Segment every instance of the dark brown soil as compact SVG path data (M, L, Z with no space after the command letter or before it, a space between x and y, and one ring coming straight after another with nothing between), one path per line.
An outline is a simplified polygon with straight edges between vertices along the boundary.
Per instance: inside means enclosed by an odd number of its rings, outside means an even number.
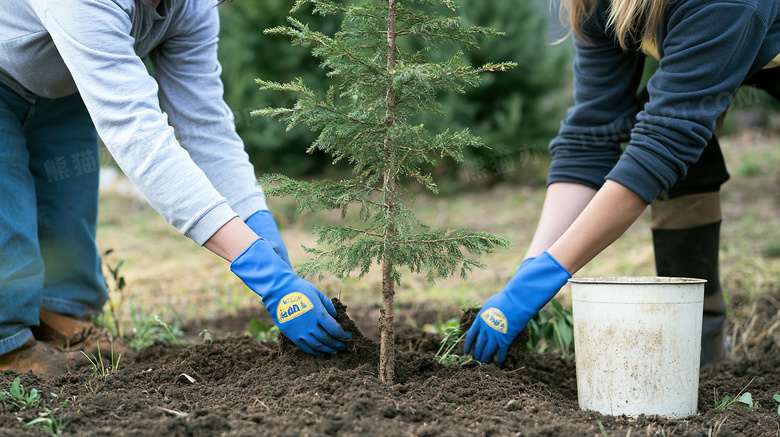
M549 436L601 436L597 418L610 436L653 436L780 436L780 417L772 395L780 392L780 350L777 326L778 301L770 298L763 303L753 326L769 333L744 347L733 361L701 369L699 415L683 420L668 420L656 417L612 417L578 410L574 362L551 355L527 355L519 347L502 370L492 365L441 365L433 359L441 338L404 322L397 327L396 384L382 385L377 378L378 347L375 341L376 308L348 310L353 321L341 314L338 321L355 336L347 351L326 359L304 355L288 341L258 343L241 335L244 328L226 321L212 321L208 326L214 338L229 331L232 337L185 347L157 344L143 350L130 362L121 362L120 372L107 376L94 376L91 368L82 368L72 374L49 381L21 374L23 387L38 389L43 395L44 405L68 421L62 435L87 436L294 436L357 435L394 436L522 435ZM23 426L43 412L43 407L24 409L0 403L0 436L47 436L43 428ZM716 388L720 396L738 394L749 383L748 390L761 405L755 412L736 405L732 410L716 409L712 398ZM419 327L443 316L441 311L401 309ZM16 374L0 372L0 391L8 389ZM233 319L260 317L260 310ZM205 324L198 324L191 331L199 333Z

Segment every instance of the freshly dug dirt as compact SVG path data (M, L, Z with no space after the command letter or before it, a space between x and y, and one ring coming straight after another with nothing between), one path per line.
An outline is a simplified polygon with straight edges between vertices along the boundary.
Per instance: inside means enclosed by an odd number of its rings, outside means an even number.
M766 300L765 311L756 314L756 333L769 332L739 353L737 360L701 369L699 415L683 420L668 420L656 417L613 417L578 410L574 362L551 355L529 355L518 347L503 370L491 365L441 365L434 358L441 337L403 323L397 328L396 383L385 386L377 378L378 349L372 326L376 327L375 309L348 310L337 301L342 326L354 335L346 351L332 357L317 358L304 354L288 341L258 343L240 335L239 327L212 321L210 329L214 338L230 330L232 337L186 347L156 344L141 351L131 362L122 360L119 372L106 376L95 376L89 367L47 382L31 375L21 375L23 387L38 389L43 395L44 405L68 422L61 435L88 436L321 436L332 435L417 436L502 435L545 436L601 436L597 418L610 436L640 436L774 436L780 434L780 417L772 394L780 392L780 353L776 324L779 307ZM0 403L0 436L47 436L43 428L24 426L44 411L41 406L29 410ZM760 405L754 412L737 405L732 410L715 408L714 391L720 396L737 394L750 382L747 390ZM417 314L401 309L418 326L435 321L430 311ZM8 371L0 375L0 391L7 390L17 374Z

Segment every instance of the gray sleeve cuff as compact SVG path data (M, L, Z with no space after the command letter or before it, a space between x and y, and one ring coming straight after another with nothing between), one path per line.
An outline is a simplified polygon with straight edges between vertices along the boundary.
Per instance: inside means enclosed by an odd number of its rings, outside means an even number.
M232 209L236 212L243 221L245 221L254 213L261 210L269 210L263 192L258 192L245 197L232 205Z
M228 222L238 215L230 208L226 200L216 205L205 213L190 226L187 230L182 233L199 245L202 246L222 227Z

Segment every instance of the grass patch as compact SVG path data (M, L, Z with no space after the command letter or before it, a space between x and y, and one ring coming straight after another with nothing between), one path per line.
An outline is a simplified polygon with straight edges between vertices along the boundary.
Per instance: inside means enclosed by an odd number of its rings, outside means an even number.
M87 359L93 367L93 376L102 376L104 377L119 371L119 366L121 358L121 354L115 357L113 343L111 344L109 361L104 361L100 346L99 340L97 343L97 356L93 355L90 357L84 350L80 351Z
M462 330L459 325L459 321L455 318L451 318L445 322L438 322L432 325L433 330L443 336L440 346L434 357L435 360L442 364L458 364L462 365L474 361L470 355L461 355L453 353L455 349L464 339L467 332Z

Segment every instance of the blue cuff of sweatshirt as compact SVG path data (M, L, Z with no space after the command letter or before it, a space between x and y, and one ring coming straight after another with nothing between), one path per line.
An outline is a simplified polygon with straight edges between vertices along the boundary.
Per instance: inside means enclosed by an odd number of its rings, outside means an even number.
M606 179L612 180L624 186L639 196L643 201L649 205L665 189L673 185L677 177L671 170L665 169L657 163L649 162L641 162L647 160L639 160L631 153L627 150L612 170L606 175Z

